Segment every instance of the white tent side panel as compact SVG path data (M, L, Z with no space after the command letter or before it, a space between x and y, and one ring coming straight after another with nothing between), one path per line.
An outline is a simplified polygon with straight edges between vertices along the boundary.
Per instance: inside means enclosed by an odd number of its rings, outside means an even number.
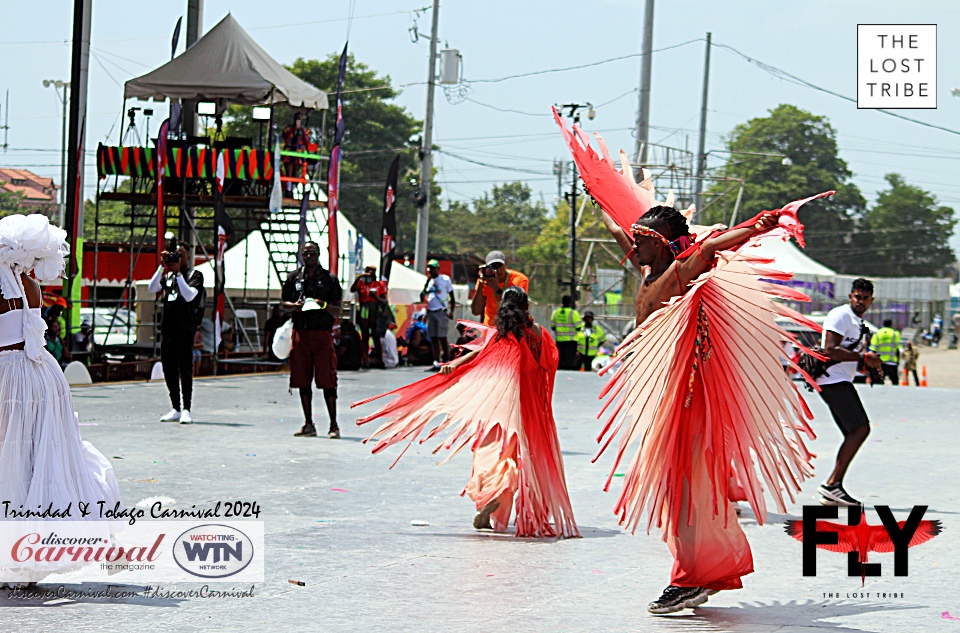
M253 231L243 240L230 247L225 253L224 262L226 279L225 287L229 295L240 294L245 286L249 290L264 290L268 288L279 296L282 283L270 263L267 246L260 231ZM419 295L426 282L426 276L398 263L393 263L389 299L392 304L410 304L419 302ZM338 240L340 256L347 255L353 251L358 233L350 221L341 212L338 216ZM362 269L363 265L379 265L380 251L367 240L363 240L362 261L358 263L356 269ZM329 259L327 234L320 236L310 233L308 239L317 242L320 248L320 262L325 266ZM208 262L197 267L204 276L204 284L210 294L214 287L215 277L212 263ZM325 225L326 215L325 209L311 209L312 217L307 226L312 228ZM346 297L353 279L346 276L352 272L344 269L340 273Z

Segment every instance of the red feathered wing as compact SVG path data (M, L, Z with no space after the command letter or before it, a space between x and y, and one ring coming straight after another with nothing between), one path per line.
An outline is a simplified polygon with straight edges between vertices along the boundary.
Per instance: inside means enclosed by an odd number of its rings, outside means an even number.
M516 442L519 485L517 489L516 522L518 536L579 535L568 496L562 460L551 404L558 352L548 333L543 333L538 361L527 346L512 336L497 340L493 332L487 332L486 343L478 356L449 375L437 374L401 388L355 403L353 407L384 397L396 397L375 413L357 420L358 425L382 418L383 423L368 439L378 438L372 452L378 453L395 444L407 443L397 459L426 431L421 444L448 429L447 438L434 449L451 451L445 461L467 446L473 451L493 432L498 432L502 455ZM514 484L512 479L489 489L478 503L483 504ZM427 431L428 425L438 419L437 424ZM466 322L486 331L483 325Z
M806 299L805 295L787 287L762 281L754 265L771 263L751 256L747 252L721 252L716 267L693 282L689 290L653 314L619 346L618 356L624 360L600 395L608 398L601 415L610 407L611 412L598 438L601 454L618 434L620 438L606 488L631 445L640 442L629 463L615 511L623 523L637 529L644 506L651 502L648 527L662 526L664 516L679 517L684 478L688 477L693 459L706 459L713 482L739 480L761 524L765 518L764 484L781 512L786 512L785 495L793 503L801 481L812 475L812 455L800 435L815 437L807 421L813 418L800 393L782 369L783 341L788 340L806 350L795 338L776 323L776 317L786 317L819 331L818 325L771 298ZM688 433L704 434L707 445L704 455L689 455ZM764 268L763 273L782 279L790 277ZM708 501L719 513L722 500L714 498Z
M838 544L826 544L818 543L816 548L839 553L854 552L860 551L860 540L859 527L825 521L817 521L818 532L836 531L838 535ZM868 525L867 551L882 553L894 552L894 544L884 526L880 525ZM909 542L908 547L912 547L927 542L942 532L940 520L921 520L916 531ZM803 542L803 526L801 520L791 520L786 523L786 532L798 541ZM900 521L896 523L902 530L906 522Z

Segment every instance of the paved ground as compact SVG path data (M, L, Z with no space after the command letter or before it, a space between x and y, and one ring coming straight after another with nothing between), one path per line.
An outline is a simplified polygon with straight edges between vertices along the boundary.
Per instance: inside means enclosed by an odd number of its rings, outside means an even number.
M918 375L921 366L925 365L927 369L929 387L960 388L960 350L947 350L947 341L941 341L942 348L920 347L920 358L918 362ZM913 386L914 382L911 376L909 385Z
M260 501L266 528L266 581L253 599L88 601L19 602L0 590L0 631L252 630L263 631L813 631L960 631L960 621L948 620L944 611L960 618L960 595L956 583L960 561L960 495L955 484L960 390L860 388L876 427L846 482L849 490L871 504L889 504L902 519L913 504L929 504L929 517L941 519L947 530L933 541L910 550L910 577L892 577L892 554L871 556L883 565L883 577L867 579L868 598L845 598L861 590L859 578L847 578L843 555L820 553L818 578L801 576L801 546L783 533L778 514L760 528L747 512L741 521L755 552L756 572L746 578L744 590L717 594L705 606L676 617L652 618L644 608L666 585L671 559L658 535L622 533L611 512L615 496L600 491L609 460L593 464L596 398L602 380L594 375L561 373L554 402L574 509L584 538L559 542L473 532L471 502L458 496L470 470L466 455L440 467L428 452L411 450L394 470L388 472L389 456L371 456L348 411L342 410L343 441L292 438L301 420L296 397L287 394L284 375L203 380L198 385L193 427L156 422L168 406L160 383L94 386L74 390L85 436L113 461L127 504L155 495L172 496L181 507L237 498ZM342 403L422 377L411 369L342 375ZM821 402L814 397L818 479L828 469L840 437ZM799 517L803 503L814 503L817 479L808 482L790 515ZM877 593L903 592L903 599L876 598Z

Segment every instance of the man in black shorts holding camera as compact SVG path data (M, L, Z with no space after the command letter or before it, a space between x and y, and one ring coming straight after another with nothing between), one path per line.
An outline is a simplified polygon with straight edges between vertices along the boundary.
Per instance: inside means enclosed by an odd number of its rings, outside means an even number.
M866 439L870 431L869 420L853 383L855 374L866 367L876 370L881 369L881 360L877 355L866 350L867 340L862 318L873 302L873 284L868 280L859 277L853 282L848 304L833 309L828 314L823 327L823 354L834 362L828 365L827 372L815 380L821 389L821 397L828 406L835 421L844 437L836 459L835 468L826 481L818 487L822 505L859 506L860 502L847 493L842 485L843 479L852 460Z
M292 314L294 327L290 359L290 388L299 390L305 421L303 427L294 435L298 437L315 437L317 433L312 416L312 381L322 390L330 420L328 435L331 439L340 439L340 434L336 417L337 383L337 359L332 332L336 319L340 314L342 288L338 280L319 264L319 246L314 242L307 242L301 251L303 266L292 273L283 285L281 309Z

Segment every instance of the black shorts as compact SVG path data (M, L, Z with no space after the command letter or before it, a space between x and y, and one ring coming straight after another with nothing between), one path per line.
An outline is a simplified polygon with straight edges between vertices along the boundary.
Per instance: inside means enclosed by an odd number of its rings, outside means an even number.
M836 423L845 436L863 427L869 427L869 420L858 394L852 382L844 382L822 385L820 395L829 408Z

